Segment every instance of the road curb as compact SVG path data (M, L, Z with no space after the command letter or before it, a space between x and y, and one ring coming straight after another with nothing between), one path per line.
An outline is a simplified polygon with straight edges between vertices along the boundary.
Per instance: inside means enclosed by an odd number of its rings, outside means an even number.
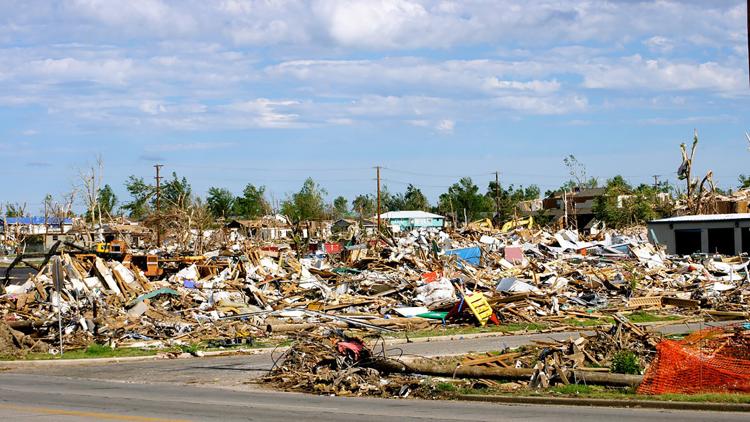
M202 352L202 356L197 356L185 354L189 356L172 358L166 357L165 354L160 354L144 356L98 358L64 359L12 360L0 361L0 368L31 366L68 365L94 364L101 363L119 363L162 360L168 361L182 359L192 359L204 357L212 357L238 355L254 355L276 351L282 352L289 348L285 345L284 347L248 349L243 349L228 351L210 351Z
M750 412L750 404L730 403L684 402L648 400L629 400L582 398L552 397L508 396L478 395L458 395L457 398L461 400L483 402L514 404L555 405L624 408L640 408L674 410L690 410L736 412Z

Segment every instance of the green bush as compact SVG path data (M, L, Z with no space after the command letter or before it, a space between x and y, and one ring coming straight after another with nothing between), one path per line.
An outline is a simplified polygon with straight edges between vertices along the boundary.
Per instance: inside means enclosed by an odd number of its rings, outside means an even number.
M626 350L622 350L615 355L612 360L611 371L612 373L631 374L640 374L642 369L640 365L638 357L632 351Z

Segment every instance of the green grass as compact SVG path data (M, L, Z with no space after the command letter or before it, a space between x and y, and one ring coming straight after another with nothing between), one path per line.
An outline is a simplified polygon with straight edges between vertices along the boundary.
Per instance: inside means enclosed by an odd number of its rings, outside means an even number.
M579 384L569 384L567 385L562 385L553 387L549 391L554 393L568 395L590 394L595 393L594 386L585 385Z
M438 391L445 392L455 392L459 390L456 386L455 384L448 382L438 382L435 386L435 387Z
M673 315L659 315L650 313L643 311L637 311L625 316L632 322L637 323L658 322L678 320L683 318Z
M174 352L189 353L193 354L198 351L235 351L243 349L250 349L280 347L288 346L292 343L292 339L274 340L267 341L255 341L251 346L247 344L221 348L217 347L207 347L205 343L198 343L165 348L151 349L127 348L112 348L106 345L97 344L93 344L84 349L64 351L63 356L48 354L50 353L29 353L24 356L0 355L0 361L33 360L76 359L109 358L152 356L162 353Z
M126 357L141 356L153 356L166 350L148 350L132 348L117 348L113 349L107 346L95 344L85 349L81 349L68 351L64 351L62 359L79 359L102 358ZM0 355L0 360L52 360L62 358L58 355L54 355L47 353L30 353L22 357L18 357L5 355Z
M447 328L439 327L415 331L394 333L385 336L389 338L416 338L436 336L450 336L485 333L511 333L525 331L539 331L551 328L551 324L543 322L535 323L523 323L516 323L502 324L499 326L489 323L484 327L469 326L445 327ZM602 318L569 318L562 320L562 323L572 327L593 327L614 324L614 319L610 317ZM673 315L659 315L650 313L643 311L638 311L627 316L630 321L635 323L658 322L680 320L680 317Z
M406 332L390 333L384 337L393 338L416 338L436 336L449 336L473 334L486 333L506 333L524 331L538 331L548 329L550 325L543 323L520 323L502 324L498 326L490 323L484 327L468 326L448 327L444 328L442 327Z
M603 325L608 325L614 323L614 319L608 317L606 318L587 318L583 319L575 318L569 318L562 321L564 323L571 326L582 327L591 327Z

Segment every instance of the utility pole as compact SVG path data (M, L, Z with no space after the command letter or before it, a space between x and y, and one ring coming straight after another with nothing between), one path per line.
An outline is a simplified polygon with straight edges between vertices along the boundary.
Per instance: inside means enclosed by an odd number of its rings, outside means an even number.
M160 168L164 166L156 163L154 167L156 171L156 177L155 175L156 183L156 201L157 223L157 247L161 247L161 218L160 211L161 213L160 200L160 181L162 178L160 175Z
M496 183L495 188L495 192L496 212L496 218L499 218L499 172L495 171L495 181Z
M377 187L377 230L380 234L381 226L381 195L380 186L381 182L380 175L380 171L381 167L376 165Z
M61 293L63 280L61 257L56 255L53 259L53 271L54 283L57 296L57 311L58 323L59 345L59 352L61 358L63 355L63 331L61 315L62 301Z
M651 176L654 178L654 189L657 189L659 185L659 181L658 180L660 175L655 175Z

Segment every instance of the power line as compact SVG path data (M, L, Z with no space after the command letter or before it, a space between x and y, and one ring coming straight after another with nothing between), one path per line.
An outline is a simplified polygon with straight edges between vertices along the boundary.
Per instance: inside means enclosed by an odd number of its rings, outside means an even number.
M359 171L370 170L370 167L333 168L329 167L321 168L307 168L291 167L287 168L275 166L270 168L256 167L236 166L214 165L170 164L169 167L182 168L209 169L236 170L249 171L274 171L289 172L294 171L317 172L338 172Z
M490 176L494 174L494 172L488 172L476 174L464 174L460 175L452 174L444 174L446 173L439 174L435 174L419 172L416 172L408 170L395 169L390 167L382 167L382 169L387 170L398 173L420 176L431 177L459 178L466 177L471 177Z
M422 184L411 182L407 182L398 180L383 178L380 179L385 182L400 184L403 185L413 185L416 187L421 187L442 188L450 188L450 186L448 185L430 185Z

